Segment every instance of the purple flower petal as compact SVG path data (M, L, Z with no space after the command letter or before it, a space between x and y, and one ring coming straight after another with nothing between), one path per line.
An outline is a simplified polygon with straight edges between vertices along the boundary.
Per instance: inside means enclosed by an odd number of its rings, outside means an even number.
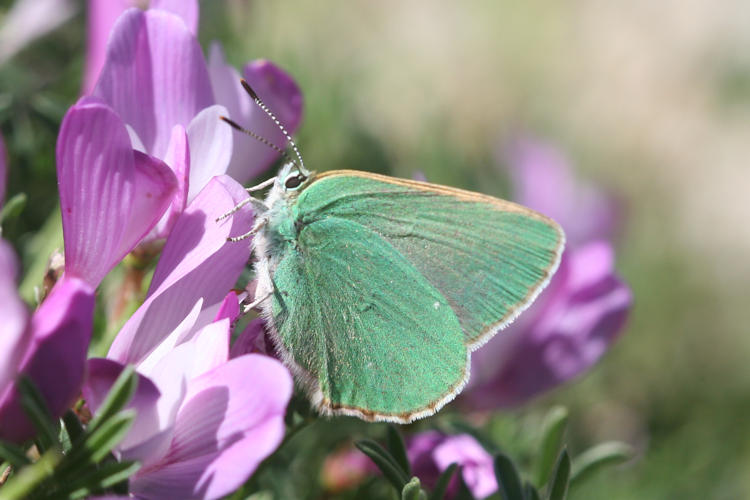
M255 318L250 322L237 338L231 348L230 355L231 359L245 354L254 353L264 354L273 356L273 348L270 348L266 340L265 321L261 318Z
M57 170L61 204L67 274L84 279L93 286L97 286L103 277L129 252L157 221L168 205L176 185L174 175L162 162L132 150L127 132L121 120L110 108L94 99L84 98L69 110L63 121L57 144Z
M162 462L140 470L131 480L131 492L143 498L219 498L235 490L280 443L284 433L283 417L292 391L292 382L289 373L279 362L260 355L248 355L230 361L190 382L187 394L178 414L172 446Z
M0 403L3 399L18 371L18 366L30 340L30 331L27 327L28 321L28 310L16 291L16 279L18 271L18 262L11 245L3 240L0 240L0 314L3 324L2 332L0 336Z
M154 383L148 378L142 375L138 375L138 384L135 393L127 407L136 410L136 417L126 437L116 447L125 458L140 458L156 455L161 457L166 450L171 439L171 433L165 436L162 430L173 422L164 422L159 413L157 403L161 395ZM91 411L95 413L111 389L113 384L124 368L121 364L107 359L95 358L87 360L88 374L82 389L83 395Z
M168 11L179 16L183 21L191 32L195 35L197 34L199 15L199 5L197 0L151 0L150 9L160 9Z
M238 295L235 291L230 291L223 300L215 317L214 321L226 318L230 319L230 323L234 323L240 316L240 299Z
M134 5L134 0L87 0L87 42L85 68L82 94L90 94L95 85L105 61L107 42L115 22L122 12Z
M525 314L505 332L472 355L472 380L461 398L473 408L487 409L517 405L580 374L597 362L622 330L632 303L632 295L627 285L618 278L613 269L613 250L607 242L597 241L565 252L559 269L548 288Z
M227 237L243 234L252 227L253 213L249 207L245 207L226 220L216 222L217 218L248 196L244 189L231 178L221 176L210 181L178 219L166 243L152 280L147 299L126 324L113 342L108 357L123 363L139 363L180 324L199 299L203 299L203 311L194 328L198 329L212 322L225 296L234 285L250 255L250 242L231 243L226 241Z
M149 234L144 241L166 238L171 230L177 218L186 208L189 185L190 165L190 151L187 133L184 127L176 124L173 129L169 144L164 161L173 171L177 181L177 185L169 208Z
M30 378L43 396L52 415L59 416L75 401L83 381L85 361L92 330L94 291L86 282L73 277L64 277L56 285L32 317L31 324L31 341L18 370ZM14 387L0 404L0 438L20 442L34 435L34 430L21 407L19 393Z
M201 50L194 36L178 16L159 9L144 12L137 9L129 9L117 20L107 47L106 61L93 94L102 98L135 130L149 154L161 158L165 156L171 136L173 126L178 124L186 127L199 111L213 104L213 95L206 67Z
M237 70L226 64L221 47L216 43L211 46L209 60L209 71L217 102L227 108L230 117L247 128L282 148L286 145L286 139L275 124L253 101L245 92L240 83L240 76ZM243 72L244 77L264 102L291 134L295 132L301 121L303 104L301 92L292 78L277 66L265 60L257 60L246 65ZM254 139L248 137L235 140L232 157L227 173L240 182L244 183L266 170L278 157L278 153L267 146Z
M224 124L219 117L228 115L227 111L223 106L215 105L202 110L191 122L187 129L190 147L190 175L188 201L192 200L208 182L214 176L221 175L226 172L232 153L233 144L232 129Z
M2 135L0 135L0 209L3 207L5 198L8 173L7 156L7 151L6 151Z
M448 437L433 450L433 458L438 468L441 472L448 468L453 462L459 464L465 484L476 498L484 498L497 491L498 487L494 472L492 456L470 435L464 434Z
M591 184L576 179L567 161L561 152L546 144L527 139L516 141L509 156L509 165L515 193L514 200L557 220L566 232L568 244L573 245L599 238L610 239L616 231L619 217L619 205L612 196Z

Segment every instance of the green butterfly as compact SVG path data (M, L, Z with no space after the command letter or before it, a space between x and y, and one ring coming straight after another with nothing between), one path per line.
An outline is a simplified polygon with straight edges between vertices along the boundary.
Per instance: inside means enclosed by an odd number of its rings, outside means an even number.
M286 163L276 177L257 187L272 185L264 201L249 198L256 211L256 223L252 230L258 284L254 306L259 305L277 350L320 413L350 415L366 420L405 423L434 414L460 392L469 378L470 354L505 327L533 302L557 268L564 245L564 234L558 223L525 207L489 196L434 184L348 170L313 173L307 171L301 161Z

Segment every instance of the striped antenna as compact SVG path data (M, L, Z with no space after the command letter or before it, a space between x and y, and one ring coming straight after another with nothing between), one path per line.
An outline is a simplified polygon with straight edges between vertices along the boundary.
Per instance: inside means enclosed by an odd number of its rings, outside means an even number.
M293 149L296 155L299 160L299 164L295 163L301 170L306 171L302 157L295 142L285 128L274 114L263 102L245 79L241 79L241 83L243 87L248 94L263 111L272 119L282 132Z
M294 164L300 169L300 165L283 150L263 137L241 126L229 118L225 116L220 116L220 119L228 124L233 128L252 137L267 146L273 149L279 153L288 161Z

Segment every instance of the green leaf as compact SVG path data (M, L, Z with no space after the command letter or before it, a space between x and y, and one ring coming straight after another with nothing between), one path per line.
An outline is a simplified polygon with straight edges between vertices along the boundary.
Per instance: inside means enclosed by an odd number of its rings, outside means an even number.
M400 466L407 476L411 476L411 469L404 442L400 434L394 425L389 425L387 428L386 442L387 448L391 455Z
M61 471L68 473L72 470L81 470L92 464L99 462L108 455L112 448L122 440L128 431L135 417L135 412L131 410L124 410L100 424L99 428L88 434L83 442L75 447L66 459L65 465L61 467Z
M396 487L397 491L402 491L409 479L393 457L379 444L371 440L362 440L355 442L355 446L369 457L382 472L387 479Z
M430 496L430 500L443 500L448 486L451 479L458 467L456 463L452 463L452 464L448 466L438 478L432 492Z
M77 416L73 411L69 409L63 414L62 419L63 424L72 442L79 440L84 433L84 429L80 421Z
M44 452L50 448L57 444L58 433L57 428L58 422L52 418L43 397L34 384L27 376L23 376L18 379L17 386L20 393L20 402L22 407L37 431L38 446L40 446L40 451Z
M124 462L109 462L104 464L87 474L84 474L73 479L73 481L66 485L63 492L67 494L69 498L74 499L83 498L94 493L100 492L117 484L128 479L132 475L140 468L139 462L126 461Z
M552 468L558 455L562 445L563 436L568 419L568 411L563 407L558 406L551 409L546 415L544 420L539 455L536 461L536 465L534 477L536 486L540 487L548 482Z
M99 426L125 407L129 402L136 390L138 383L138 376L135 372L135 368L131 365L127 365L123 370L114 383L107 395L89 424L89 432L96 430Z
M549 500L564 500L568 490L571 468L571 461L566 449L563 449L558 459L553 473L551 479L549 487Z
M26 204L27 198L25 193L18 193L9 199L5 204L0 212L0 224L1 224L10 219L17 217L23 210Z
M503 500L524 500L522 489L522 484L521 479L517 470L511 459L506 455L502 453L498 453L494 459L494 469L499 488L502 495Z
M31 462L26 455L25 451L20 447L12 443L0 441L0 457L16 468L18 468L27 465Z
M524 485L524 490L523 492L524 496L524 500L541 500L538 492L534 485L527 481Z
M420 480L416 477L412 477L410 481L403 487L401 495L401 500L427 500L426 494L421 488Z
M22 500L30 497L32 492L54 473L56 465L59 463L63 456L57 449L52 448L41 456L36 462L21 469L4 485L0 491L1 498L4 500Z
M633 454L633 448L626 443L618 442L606 442L595 446L584 452L575 459L572 464L571 485L579 484L589 477L591 474L605 466L619 464L631 458Z

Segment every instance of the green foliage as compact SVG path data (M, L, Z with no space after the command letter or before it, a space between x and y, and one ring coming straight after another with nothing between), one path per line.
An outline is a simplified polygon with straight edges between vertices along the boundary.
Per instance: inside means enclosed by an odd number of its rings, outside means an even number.
M33 463L22 446L0 441L0 455L12 469L8 480L0 488L0 499L9 500L32 498L44 500L77 499L94 494L103 494L108 492L127 493L126 481L140 466L137 462L129 461L116 462L111 452L127 433L135 417L134 411L125 409L135 390L138 380L133 368L129 367L123 371L106 397L101 409L88 425L83 425L73 412L69 410L60 420L52 419L39 392L29 379L21 378L18 385L23 408L37 431L34 447L43 454Z

